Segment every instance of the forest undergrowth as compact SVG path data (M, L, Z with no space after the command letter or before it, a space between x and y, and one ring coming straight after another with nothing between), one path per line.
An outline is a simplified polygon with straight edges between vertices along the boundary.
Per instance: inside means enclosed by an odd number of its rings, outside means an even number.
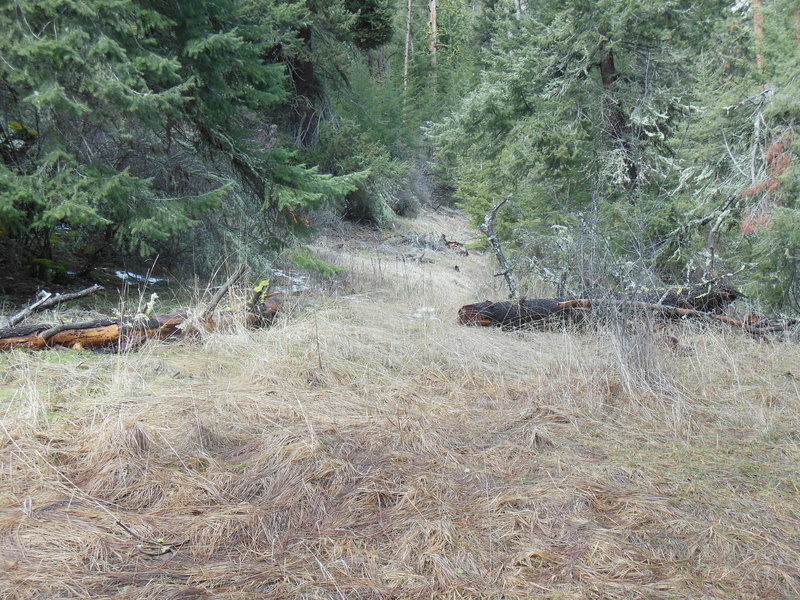
M441 208L386 232L352 227L320 238L313 247L323 259L347 269L320 288L291 297L284 315L269 330L207 334L202 339L150 344L137 351L115 355L67 351L0 354L0 598L231 598L611 598L788 598L800 595L800 349L795 345L753 339L740 333L696 324L669 325L683 348L676 353L648 328L509 332L456 325L455 314L461 304L505 295L490 256L472 252L467 257L426 242L442 234L466 243L472 235L461 215Z

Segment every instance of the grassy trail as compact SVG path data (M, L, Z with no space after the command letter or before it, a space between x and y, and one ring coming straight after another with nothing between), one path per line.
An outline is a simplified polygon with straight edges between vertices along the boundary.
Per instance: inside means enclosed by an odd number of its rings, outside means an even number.
M314 249L325 259L348 269L336 284L293 299L285 316L271 330L208 335L201 340L149 345L135 353L103 356L78 352L11 353L0 356L0 598L250 599L277 598L549 598L740 598L779 599L800 596L800 349L795 345L761 342L733 332L690 325L676 327L689 352L676 357L648 331L510 332L457 326L454 315L460 304L504 295L487 256L430 248L441 233L465 243L472 236L458 213L430 212L389 234L353 229L319 239Z

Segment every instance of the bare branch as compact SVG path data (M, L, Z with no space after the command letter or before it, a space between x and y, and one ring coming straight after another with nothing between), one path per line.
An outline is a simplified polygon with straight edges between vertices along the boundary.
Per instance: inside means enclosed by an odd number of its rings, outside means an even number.
M484 222L479 228L487 237L493 249L502 270L500 274L504 276L508 285L510 292L510 297L515 300L519 298L519 288L512 270L511 269L502 250L499 240L494 230L494 225L498 211L511 197L510 193L486 215Z
M81 298L87 296L104 289L103 286L96 284L88 288L75 292L63 294L54 294L44 291L39 291L39 300L7 319L3 328L11 328L23 321L30 315L36 312L53 307L65 302Z
M714 279L716 256L716 246L719 240L719 232L724 221L730 214L734 208L732 205L737 196L731 195L726 201L720 209L720 213L710 230L707 239L707 247L708 253L704 279Z
M643 310L651 310L663 315L673 317L680 316L693 317L709 321L720 322L756 335L785 331L786 326L768 326L760 327L751 325L728 316L662 304L625 300L601 300L578 299L558 302L558 307L563 310L573 309L578 310L588 310L595 306L610 306L620 308L628 307Z
M201 317L201 321L207 319L213 312L219 303L228 291L231 286L243 275L246 269L246 265L241 263L238 268L218 290L212 298L208 306L204 311Z

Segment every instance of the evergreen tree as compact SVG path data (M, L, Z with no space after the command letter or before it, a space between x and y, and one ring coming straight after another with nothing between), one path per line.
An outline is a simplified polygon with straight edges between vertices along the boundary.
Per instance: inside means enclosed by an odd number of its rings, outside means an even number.
M706 42L715 3L679 2L648 3L630 0L622 2L558 2L531 8L518 18L512 4L497 4L482 15L505 25L494 33L479 25L478 36L490 36L480 63L484 66L481 82L456 112L434 131L446 158L458 167L458 195L477 222L508 191L516 196L505 227L513 223L514 238L528 240L526 251L545 251L545 258L572 267L575 289L646 283L653 273L673 279L678 274L669 260L674 251L668 233L677 226L685 209L673 195L672 180L676 167L672 160L674 135L694 107L692 57ZM575 262L581 260L579 248L561 252L567 239L580 244L588 254L607 258L599 272Z
M303 166L302 159L270 136L270 113L279 110L289 93L283 62L270 60L270 47L295 44L298 23L308 13L299 2L236 2L205 0L190 3L123 0L91 0L79 3L56 0L35 0L0 7L0 213L0 235L14 236L32 256L54 257L54 244L88 269L110 248L145 255L198 224L200 216L215 207L215 222L239 225L212 229L206 237L216 243L252 234L243 244L262 242L250 251L269 246L290 222L288 210L304 209L354 188L353 178L335 179ZM214 261L212 247L201 249Z

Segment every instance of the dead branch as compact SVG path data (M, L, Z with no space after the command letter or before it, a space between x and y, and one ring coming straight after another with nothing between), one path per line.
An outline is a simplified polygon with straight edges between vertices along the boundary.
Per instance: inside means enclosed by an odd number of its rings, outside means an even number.
M709 231L707 239L707 249L708 253L706 265L705 274L706 279L714 279L716 256L716 247L719 240L719 234L722 224L732 211L734 207L732 205L737 196L734 195L728 198L720 209L720 213Z
M62 324L45 324L0 330L0 351L23 348L38 350L59 346L75 349L129 349L137 346L149 339L164 339L189 335L197 329L185 326L193 321L188 313L176 313L150 317L140 316L117 320L101 320ZM274 293L265 297L246 313L243 323L249 327L262 327L272 323L281 306L280 300ZM206 331L219 330L229 327L237 321L232 313L216 317L211 314L200 321L200 327Z
M246 269L246 265L243 262L237 269L217 291L204 311L201 316L201 320L206 320L216 308L219 303L228 291L231 286L243 275Z
M510 193L486 215L484 222L479 228L487 237L493 249L502 270L499 275L504 275L510 291L510 297L515 300L519 298L519 289L513 272L508 264L505 256L502 250L499 240L496 235L494 229L494 225L498 211L511 197Z
M565 279L566 272L561 274L563 275L558 276L537 257L533 256L527 256L526 258L532 266L538 270L540 278L544 281L548 282L556 286L558 296L562 296L564 292L571 296L576 296L575 292L566 286Z
M104 289L103 286L97 284L79 291L63 294L58 293L54 295L43 290L38 293L39 299L30 305L9 318L8 318L3 328L11 328L24 321L27 317L36 312L57 306L62 303L81 298L87 296Z
M703 320L723 323L757 335L784 331L785 327L772 326L758 327L728 316L668 305L626 300L599 300L578 299L563 301L558 303L559 308L563 310L588 310L595 306L610 306L618 308L632 308L649 311L653 311L668 317L693 317Z

